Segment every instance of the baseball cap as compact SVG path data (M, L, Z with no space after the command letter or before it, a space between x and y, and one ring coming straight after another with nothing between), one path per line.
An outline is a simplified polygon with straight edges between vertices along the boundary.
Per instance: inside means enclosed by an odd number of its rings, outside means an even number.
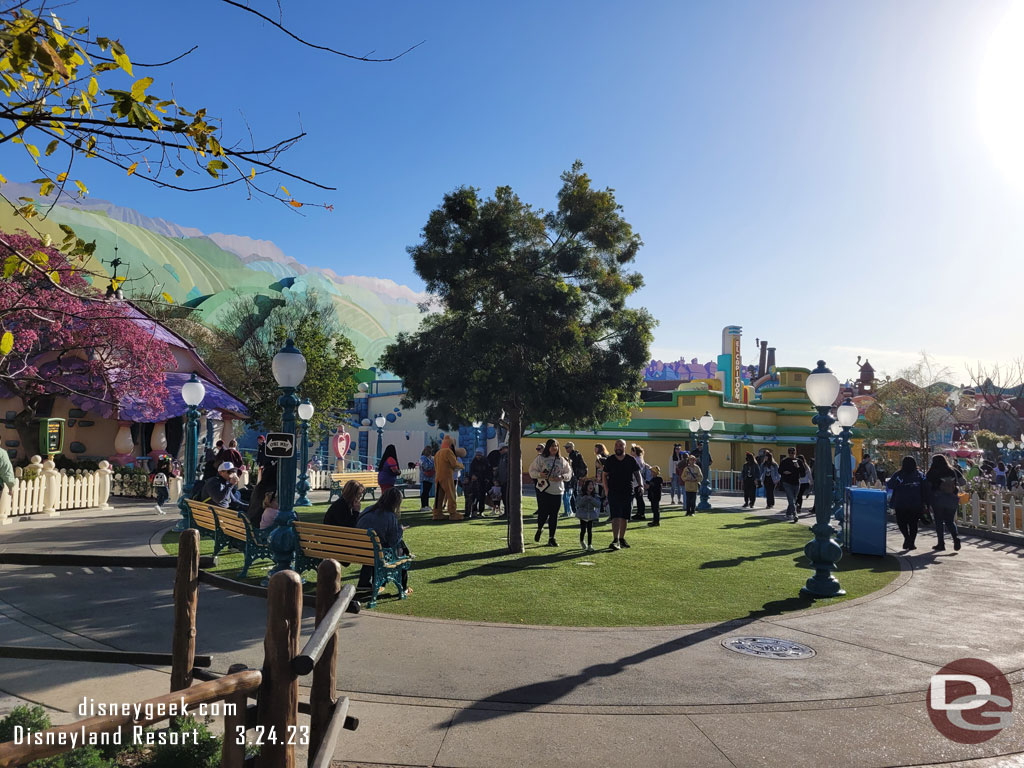
M237 468L230 462L223 462L218 469L219 472L229 471L233 471Z

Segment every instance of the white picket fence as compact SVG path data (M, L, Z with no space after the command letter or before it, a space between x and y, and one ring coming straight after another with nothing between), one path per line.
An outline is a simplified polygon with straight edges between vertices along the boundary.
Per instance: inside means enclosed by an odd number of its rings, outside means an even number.
M979 529L1019 535L1024 535L1024 502L1010 493L1005 495L996 493L991 498L983 500L973 493L969 502L958 507L957 522L966 526Z
M110 508L107 503L111 489L111 477L113 473L108 462L100 462L100 469L92 471L77 470L73 472L63 470L57 471L52 461L41 461L39 456L33 456L25 470L16 470L16 477L13 488L3 487L0 491L0 525L10 523L13 517L42 513L53 516L63 510L91 508Z

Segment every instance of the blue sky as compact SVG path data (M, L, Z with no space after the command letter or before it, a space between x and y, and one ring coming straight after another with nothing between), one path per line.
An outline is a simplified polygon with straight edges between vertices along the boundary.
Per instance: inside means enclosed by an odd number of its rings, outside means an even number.
M191 195L163 192L92 164L78 168L94 195L185 225L273 240L290 256L346 274L372 274L421 288L405 252L444 193L463 183L488 190L505 183L537 206L552 206L560 172L580 157L597 185L615 187L626 216L646 242L636 265L648 282L636 299L660 320L653 352L663 358L716 355L723 325L743 325L748 360L757 335L777 345L780 365L809 365L822 356L842 375L854 375L857 353L891 374L925 349L964 378L964 360L1007 360L1024 354L1024 306L1019 256L1024 239L1024 168L1010 169L1012 148L985 140L994 123L1020 116L998 105L1024 100L1024 57L1000 60L995 76L985 62L1001 29L1024 33L1024 15L1007 20L1011 0L800 0L620 2L341 2L280 0L286 24L310 39L357 53L393 54L423 39L425 44L394 64L347 62L297 45L261 21L213 0L183 0L170 4L91 1L61 10L69 19L88 12L94 32L120 38L136 60L168 58L197 43L197 53L157 74L156 93L172 82L178 99L224 117L229 136L243 131L240 109L262 143L291 134L300 125L310 135L286 156L289 167L339 189L333 194L287 184L297 197L334 203L334 212L296 216L269 201L247 200L236 190ZM983 87L997 96L985 109L978 106ZM275 15L276 3L252 0L254 6Z

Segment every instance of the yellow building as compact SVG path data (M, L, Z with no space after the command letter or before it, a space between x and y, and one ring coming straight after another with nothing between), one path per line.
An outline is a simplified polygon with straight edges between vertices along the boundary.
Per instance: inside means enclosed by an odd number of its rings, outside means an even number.
M714 381L684 383L675 391L657 393L665 401L649 401L631 412L629 419L619 423L607 423L599 430L582 432L566 430L531 434L521 440L524 470L536 455L535 446L549 438L557 438L561 444L572 440L593 472L594 445L601 443L611 452L617 438L644 447L646 463L660 467L666 476L674 443L681 443L685 449L693 449L694 441L688 425L690 420L710 411L715 420L709 444L713 471L739 471L747 451L756 455L760 449L770 449L777 459L790 447L796 447L800 454L812 458L817 428L811 421L816 412L806 395L805 385L809 368L775 368L778 380L777 386L761 388L760 397L749 404L728 402ZM854 455L860 455L860 449L855 430Z

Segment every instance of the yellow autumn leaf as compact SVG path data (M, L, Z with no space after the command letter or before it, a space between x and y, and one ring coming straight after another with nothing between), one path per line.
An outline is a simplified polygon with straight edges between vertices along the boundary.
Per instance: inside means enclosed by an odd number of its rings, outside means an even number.
M173 297L167 292L161 292L161 296L167 303L172 304L174 303Z
M0 176L0 183L7 183L7 179L1 173Z
M3 333L2 337L0 337L0 354L7 355L13 350L13 334L9 331Z
M134 174L138 166L138 162L134 162L128 167L127 171L127 175L130 176Z
M256 171L254 167L252 167L249 176L250 179L254 179L256 174Z
M57 181L61 183L65 181L67 177L67 172L61 172L57 177Z
M303 206L303 203L302 203L294 199L289 201L289 204L294 207L298 208Z
M286 187L282 186L281 185L281 189L284 193L285 194L290 197L291 196L290 193Z

